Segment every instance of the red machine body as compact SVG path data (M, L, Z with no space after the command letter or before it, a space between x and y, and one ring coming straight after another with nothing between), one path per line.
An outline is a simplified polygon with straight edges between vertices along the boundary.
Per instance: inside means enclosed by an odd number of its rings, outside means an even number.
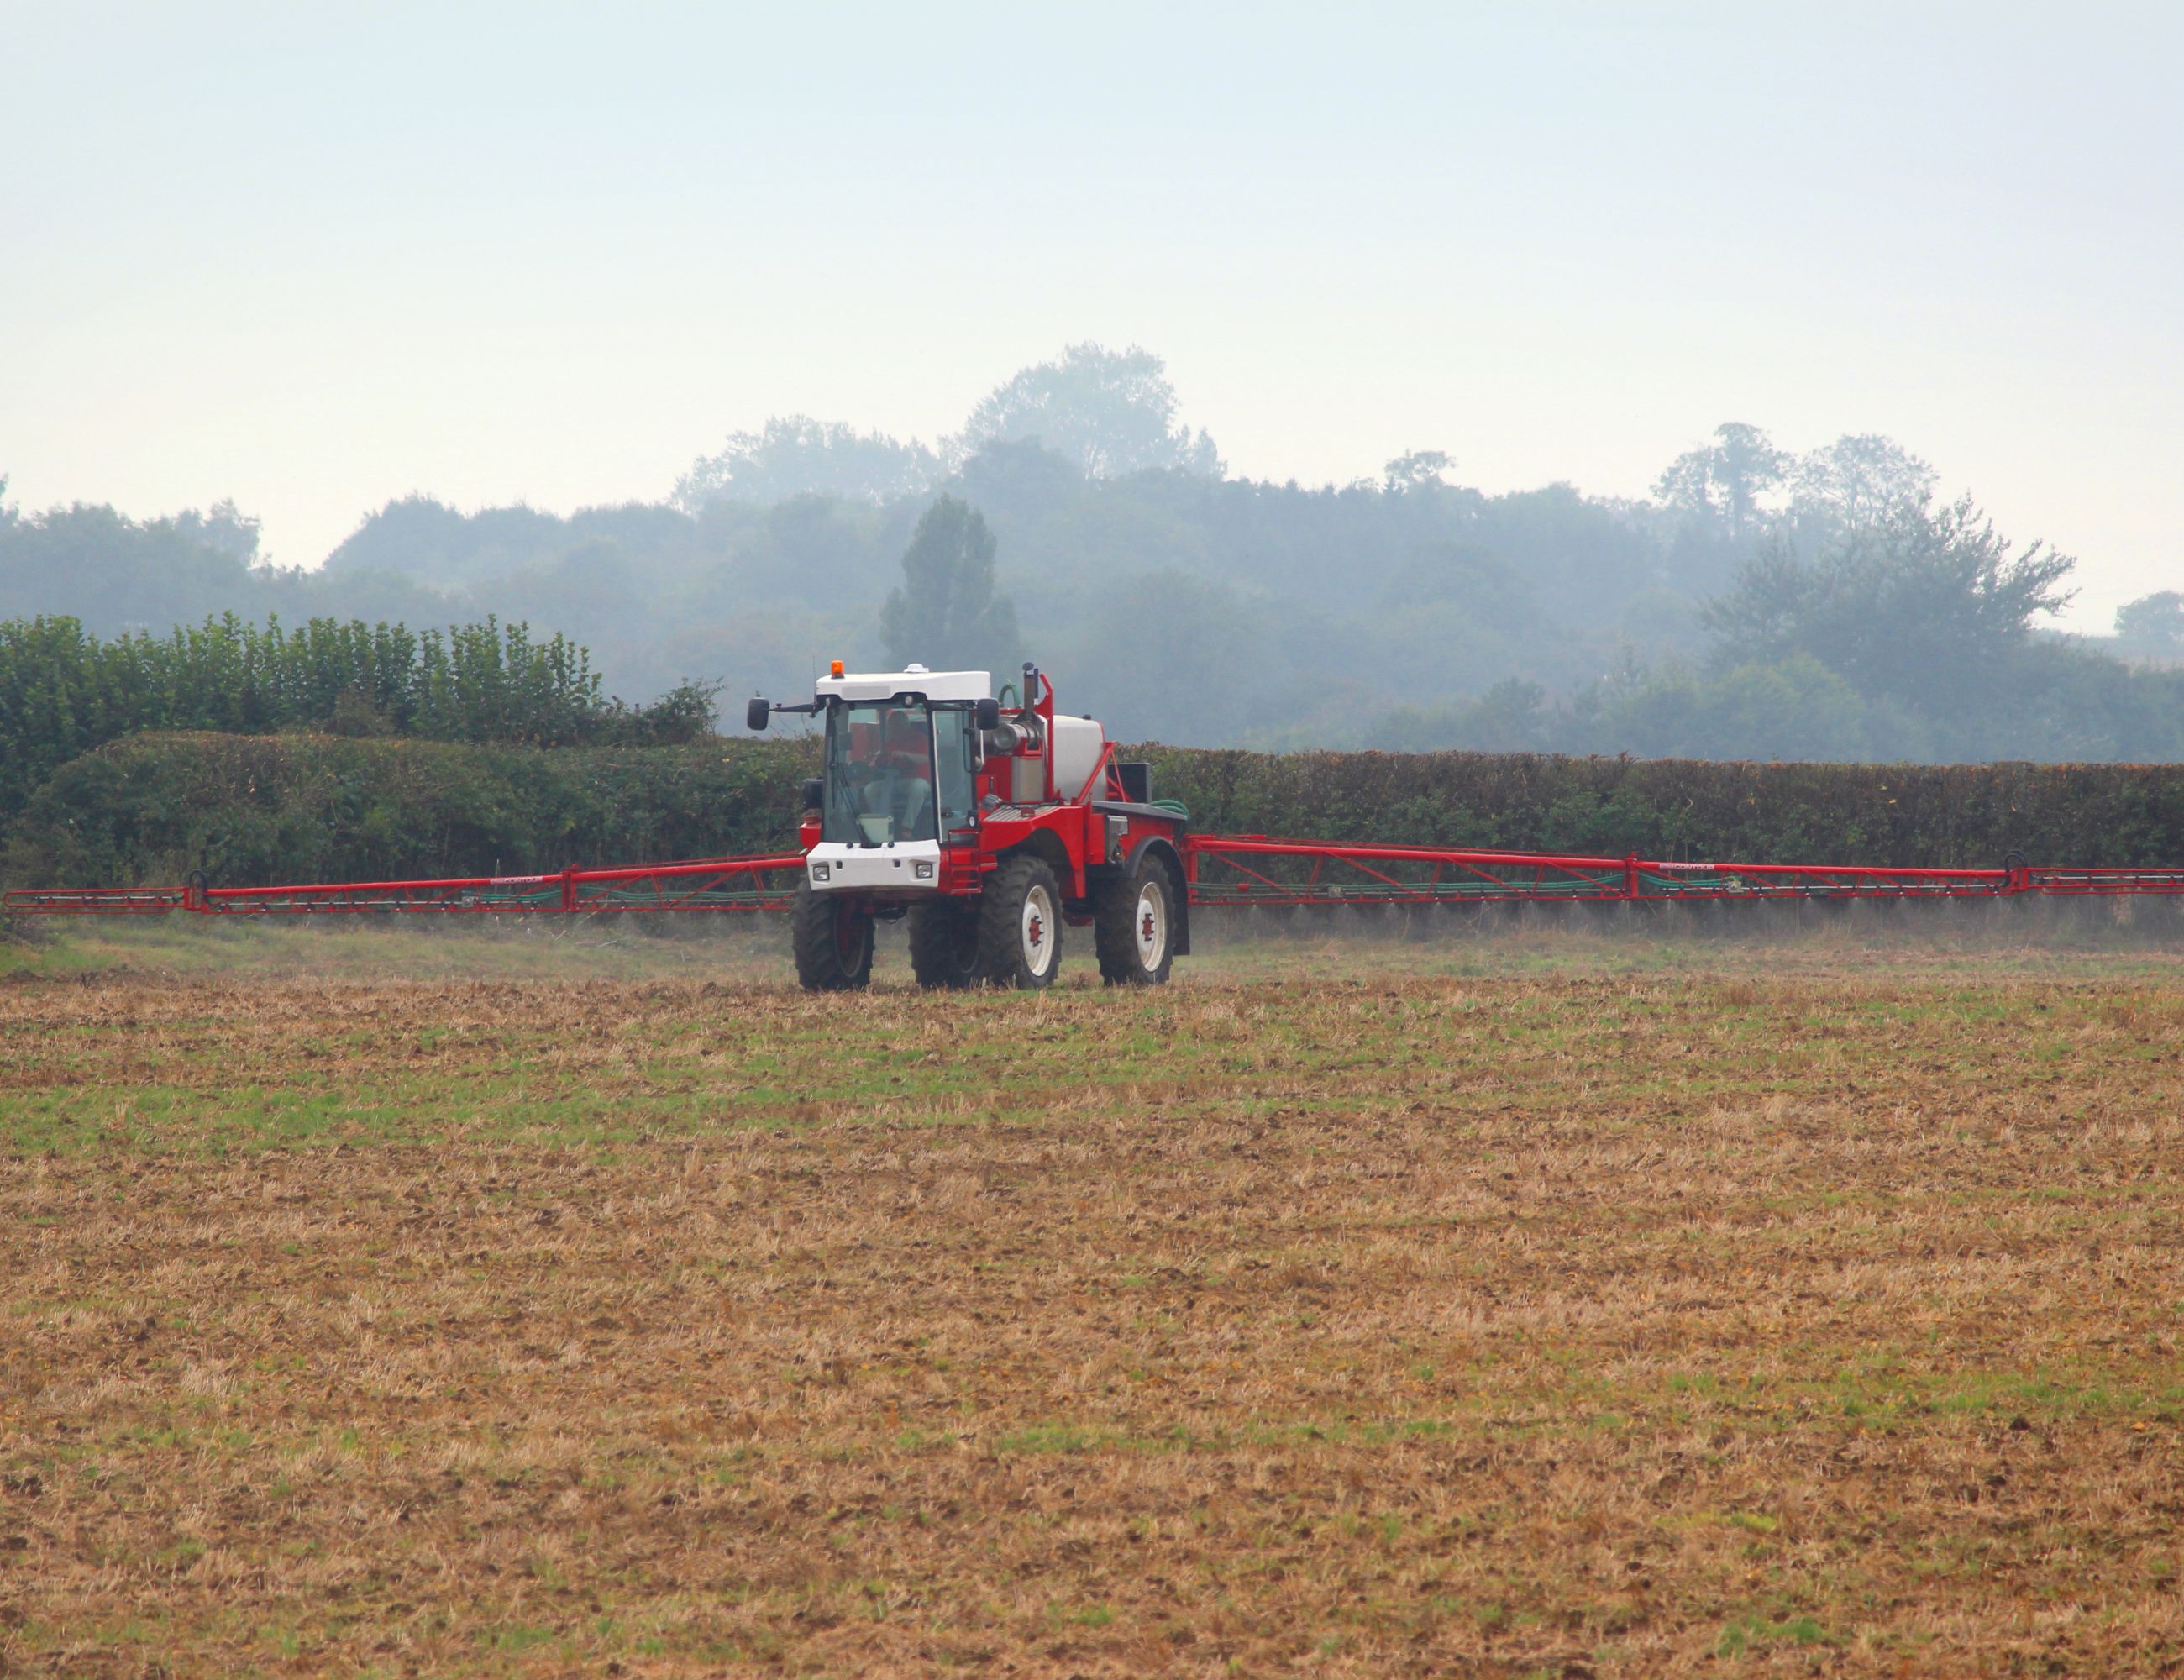
M814 990L862 986L869 974L876 923L906 918L913 968L922 983L951 987L983 982L1033 987L1048 985L1056 973L1063 925L1091 927L1103 977L1113 983L1159 983L1190 943L1184 813L1150 802L1149 766L1119 764L1097 722L1058 713L1051 681L1028 664L1012 707L992 698L985 671L845 674L838 663L806 708L752 700L748 721L760 729L776 710L824 713L824 775L805 785L806 814L800 827L807 876L791 908L799 978Z
M1017 724L1011 745L985 752L975 770L976 806L970 821L944 834L938 892L956 897L978 894L1004 856L1029 848L1047 859L1063 879L1072 901L1088 901L1102 867L1122 865L1150 843L1163 843L1182 880L1184 815L1133 798L1112 744L1104 742L1089 774L1062 779L1056 771L1056 693L1044 673L1031 670L1027 680L1038 687L1035 700L1018 708L997 708L1002 718ZM808 809L798 828L800 842L807 857L822 843L822 821Z

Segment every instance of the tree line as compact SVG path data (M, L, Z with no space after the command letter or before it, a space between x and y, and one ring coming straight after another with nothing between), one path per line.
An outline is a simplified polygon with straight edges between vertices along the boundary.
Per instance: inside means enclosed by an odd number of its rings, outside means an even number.
M2064 637L2053 627L2073 576L2070 556L1998 533L1910 449L1884 436L1853 433L1794 450L1751 424L1729 423L1666 465L1645 498L1591 496L1566 483L1496 495L1467 486L1447 452L1413 448L1368 479L1313 486L1230 477L1213 439L1190 426L1157 356L1083 343L1000 382L952 433L930 444L803 416L780 417L697 459L663 501L554 515L521 506L461 511L421 495L387 503L311 573L269 565L250 521L231 507L139 526L102 508L0 516L0 613L70 612L102 633L163 629L220 611L425 623L491 615L580 637L622 693L663 695L694 676L741 693L794 693L827 662L1011 666L1029 656L1056 674L1065 707L1099 715L1118 737L1264 747L1513 748L1718 757L2135 759L2184 758L2176 665L2184 664L2184 594L2162 591L2124 609L2114 637Z

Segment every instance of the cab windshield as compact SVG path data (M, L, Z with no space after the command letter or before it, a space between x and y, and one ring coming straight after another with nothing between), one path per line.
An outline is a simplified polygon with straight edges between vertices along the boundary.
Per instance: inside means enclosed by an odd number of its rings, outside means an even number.
M970 706L891 701L881 703L833 703L828 706L822 838L832 843L870 845L940 839L945 829L970 824L973 798Z

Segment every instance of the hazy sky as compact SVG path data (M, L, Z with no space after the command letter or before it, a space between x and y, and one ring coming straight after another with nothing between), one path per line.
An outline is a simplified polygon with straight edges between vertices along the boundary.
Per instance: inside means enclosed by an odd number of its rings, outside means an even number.
M553 508L660 495L727 432L794 410L933 439L1011 370L1084 337L1154 348L1238 474L1318 481L1369 473L1406 448L1446 448L1463 480L1496 491L1565 478L1596 492L1641 494L1666 460L1726 418L1753 421L1801 448L1850 430L1888 431L1981 497L2005 530L2077 553L2089 628L2126 598L2184 583L2183 6L1641 5L924 7L120 5L0 3L0 469L24 507L86 498L143 516L230 497L260 517L276 559L314 564L373 507L406 492Z

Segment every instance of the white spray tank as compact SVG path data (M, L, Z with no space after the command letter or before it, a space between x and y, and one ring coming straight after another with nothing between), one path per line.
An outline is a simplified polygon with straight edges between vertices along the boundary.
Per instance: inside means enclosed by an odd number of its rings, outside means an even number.
M1092 718L1056 715L1052 721L1053 798L1061 801L1074 799L1084 791L1100 765L1106 744L1102 726Z

